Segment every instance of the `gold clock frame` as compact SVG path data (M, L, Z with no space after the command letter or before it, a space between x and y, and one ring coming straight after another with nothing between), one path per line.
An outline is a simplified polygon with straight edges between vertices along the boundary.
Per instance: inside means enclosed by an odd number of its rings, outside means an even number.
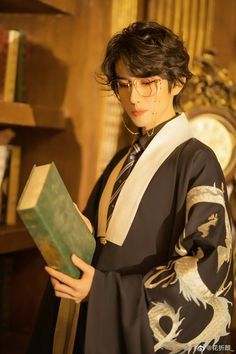
M186 112L187 116L189 120L196 119L199 117L210 114L213 115L210 117L215 119L222 124L223 124L229 133L233 144L233 148L232 148L230 160L226 167L223 170L225 178L227 183L232 181L235 176L236 170L236 120L232 116L227 109L220 107L197 107L193 108Z

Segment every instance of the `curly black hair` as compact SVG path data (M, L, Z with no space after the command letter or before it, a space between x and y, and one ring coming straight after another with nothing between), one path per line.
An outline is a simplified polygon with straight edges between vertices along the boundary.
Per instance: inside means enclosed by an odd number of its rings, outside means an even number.
M127 66L131 74L137 77L145 77L157 75L169 82L169 91L175 82L179 82L184 85L190 79L192 75L188 68L189 60L189 56L182 40L169 29L155 22L151 21L149 22L136 22L131 24L118 33L113 36L108 43L104 59L101 68L102 72L105 77L106 84L111 86L114 92L117 93L113 81L116 77L115 65L120 58ZM174 97L174 104L176 108L179 103L181 91L178 95Z

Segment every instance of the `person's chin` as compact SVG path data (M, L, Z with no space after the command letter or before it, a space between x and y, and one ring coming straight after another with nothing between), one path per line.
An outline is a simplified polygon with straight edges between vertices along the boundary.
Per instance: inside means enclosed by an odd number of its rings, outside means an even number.
M147 111L143 111L143 112L132 113L130 114L130 118L133 124L138 128L142 128L142 127L146 126L147 120Z
M134 126L136 126L138 128L142 128L146 126L147 122L147 120L145 119L143 119L139 117L140 118L134 117L136 118L131 118L131 120Z

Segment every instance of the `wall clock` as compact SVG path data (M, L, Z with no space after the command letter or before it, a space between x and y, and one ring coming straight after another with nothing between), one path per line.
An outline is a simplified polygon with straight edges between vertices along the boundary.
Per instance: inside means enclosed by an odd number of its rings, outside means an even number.
M235 174L236 162L236 120L226 109L220 108L213 108L206 107L202 108L198 108L190 110L186 113L189 119L191 128L195 137L210 147L215 153L218 159L224 173L226 181L229 182L232 180Z

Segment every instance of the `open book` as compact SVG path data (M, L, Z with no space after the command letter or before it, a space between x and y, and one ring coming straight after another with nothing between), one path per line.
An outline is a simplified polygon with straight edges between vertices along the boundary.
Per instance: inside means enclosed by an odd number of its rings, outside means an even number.
M77 278L81 275L79 269L74 266L71 260L72 254L75 254L86 262L90 264L92 259L95 248L95 240L84 221L77 210L65 186L54 163L39 166L34 166L23 191L17 206L17 211L46 262L51 267L73 277Z

